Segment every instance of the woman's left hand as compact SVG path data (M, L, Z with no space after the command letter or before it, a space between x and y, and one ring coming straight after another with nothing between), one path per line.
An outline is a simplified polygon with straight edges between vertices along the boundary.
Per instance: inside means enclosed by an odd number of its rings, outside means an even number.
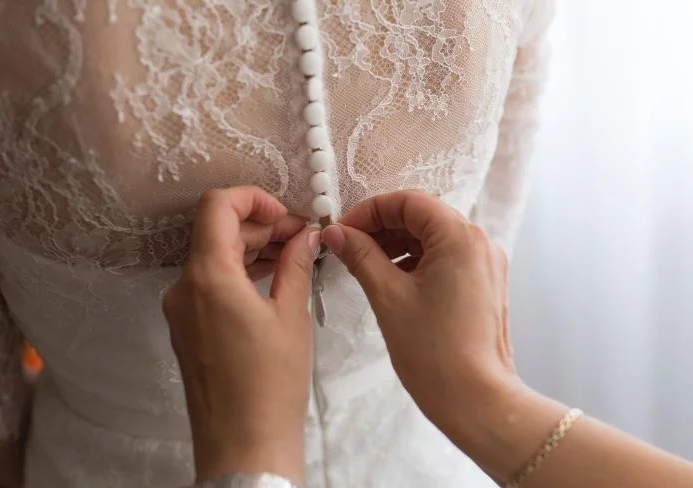
M253 282L275 273L277 263L286 243L305 227L306 220L295 215L288 215L284 212L276 215L276 221L272 221L260 223L252 220L248 220L241 222L239 231L240 237L246 246L243 259L248 276Z
M320 245L320 232L309 227L301 231L285 245L279 257L269 300L261 297L246 272L243 261L249 243L244 241L241 229L247 221L261 227L280 221L286 214L286 209L275 199L255 186L209 191L202 199L198 208L190 259L181 278L166 294L163 306L170 328L172 344L179 361L184 382L192 431L198 482L233 472L270 472L301 483L303 479L303 434L312 366L312 328L308 306L314 260Z

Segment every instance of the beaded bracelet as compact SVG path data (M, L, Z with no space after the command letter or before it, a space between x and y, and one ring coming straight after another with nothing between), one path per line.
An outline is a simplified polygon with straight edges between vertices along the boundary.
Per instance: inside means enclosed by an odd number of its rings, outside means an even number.
M530 461L515 478L514 481L506 485L506 488L518 488L525 480L533 472L546 460L575 423L584 413L578 409L572 409L561 418L557 427L551 433L544 444Z

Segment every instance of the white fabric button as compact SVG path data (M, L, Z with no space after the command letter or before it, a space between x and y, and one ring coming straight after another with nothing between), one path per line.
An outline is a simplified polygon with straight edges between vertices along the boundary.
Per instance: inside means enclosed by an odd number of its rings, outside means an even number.
M315 27L309 24L305 24L297 29L295 36L295 40L298 47L304 50L311 50L315 49L318 45L318 32Z
M306 95L309 101L322 101L323 97L323 89L322 80L318 77L313 77L308 79L305 85L305 89Z
M291 11L293 19L298 23L305 23L309 22L311 18L311 14L312 6L310 0L294 0L291 7Z
M319 102L312 102L305 107L303 111L303 117L305 122L312 126L322 125L325 120L325 112L323 104Z
M332 210L333 203L331 199L325 195L318 195L313 199L312 204L312 210L316 213L318 217L325 217L329 216Z
M329 138L327 132L324 127L319 126L317 127L313 127L309 129L306 135L306 141L311 149L327 149L329 145Z
M327 170L331 163L331 158L328 152L320 150L312 153L309 157L309 164L312 170L316 172L319 172Z
M299 60L299 68L302 73L307 76L314 76L320 74L322 70L322 60L320 56L317 52L313 51L309 51L302 54Z
M318 193L324 193L328 191L330 187L331 182L330 178L328 174L324 172L318 172L313 175L310 180L310 186L313 192Z

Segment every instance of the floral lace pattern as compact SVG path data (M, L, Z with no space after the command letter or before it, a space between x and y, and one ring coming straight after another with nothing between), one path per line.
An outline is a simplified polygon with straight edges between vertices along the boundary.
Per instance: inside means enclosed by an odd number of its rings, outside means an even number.
M285 194L288 183L288 166L278 148L267 139L242 130L234 112L253 92L262 88L278 96L279 63L285 53L288 22L284 6L278 2L222 2L207 0L193 7L182 1L175 2L175 9L156 2L131 0L129 4L141 11L142 24L135 31L141 62L147 70L146 79L129 89L121 73L116 73L116 87L111 93L118 113L119 121L123 123L128 109L141 125L134 138L134 144L138 150L154 150L158 166L157 177L161 181L168 173L176 182L180 180L181 166L189 162L212 160L214 137L236 141L237 149L246 148L252 156L260 154L272 164L280 176L279 186L274 193Z
M308 170L303 140L307 127L300 117L305 97L295 64L300 53L294 45L287 1L267 0L0 0L0 278L0 438L16 434L23 411L19 342L24 333L44 356L53 384L37 397L36 424L46 428L32 439L28 455L33 466L84 465L82 471L37 474L31 486L42 487L57 479L66 486L151 486L188 481L191 465L182 387L159 304L160 295L186 259L195 204L205 189L255 183L276 196L294 213L309 215ZM420 189L443 198L482 225L509 250L522 208L538 96L544 75L543 35L551 17L552 0L314 0L323 44L325 101L336 160L335 173L342 213L372 195L405 188ZM388 396L361 397L346 385L366 367L376 368L387 354L365 302L350 279L335 267L326 274L329 318L316 352L316 411L307 428L311 486L338 487L346 457L338 444L342 426L365 422L351 407L388 412ZM369 464L361 470L364 481L389 477ZM406 447L374 443L368 455L398 448L405 457ZM451 484L474 477L440 470ZM383 443L400 441L394 430L383 432ZM356 431L343 448L364 442ZM64 421L51 426L48 417L57 411ZM425 439L423 423L410 432ZM375 373L372 388L387 382ZM402 399L393 409L410 412ZM62 447L66 437L81 447ZM151 424L161 431L136 431ZM448 448L432 440L433 450Z

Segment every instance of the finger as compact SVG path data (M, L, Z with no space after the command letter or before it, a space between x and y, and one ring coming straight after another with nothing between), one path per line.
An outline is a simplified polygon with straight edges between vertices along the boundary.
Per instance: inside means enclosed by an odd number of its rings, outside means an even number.
M267 261L277 261L284 247L284 243L271 243L266 246L258 250L248 251L244 254L244 265L247 267L260 260Z
M408 256L396 262L397 267L403 271L409 273L416 269L421 259L421 256Z
M323 241L346 266L350 272L359 282L370 300L376 300L387 284L391 285L408 276L396 267L374 239L363 231L340 224L341 225L331 225L322 230Z
M246 267L246 271L249 279L252 281L257 281L270 275L275 272L277 261L275 260L258 260Z
M427 227L432 224L440 224L444 222L465 220L463 216L439 199L419 191L407 190L377 196L367 200L358 205L342 218L341 223L370 233L385 229L405 229L411 233L413 237L421 240Z
M262 260L271 260L275 261L278 260L285 245L284 243L271 243L266 246L258 251L258 255L257 259Z
M273 225L273 231L268 242L287 242L302 230L306 225L306 219L300 216L289 214Z
M282 219L286 214L286 209L279 201L258 187L242 186L221 190L213 190L206 192L200 200L197 210L192 242L191 254L197 256L219 253L233 253L240 263L245 246L240 237L240 222L250 219L260 223L272 224Z
M294 215L288 215L273 224L263 224L250 220L245 221L241 223L240 228L241 237L248 249L259 249L265 247L268 243L275 242L284 242L290 239L305 227L305 219Z
M509 358L513 358L513 349L510 336L509 311L509 264L508 257L504 249L499 244L494 244L495 256L495 261L499 270L498 276L499 280L499 293L503 309L502 316L502 339L506 353Z
M277 263L275 276L269 296L274 299L285 314L291 317L295 317L306 312L312 284L314 262L320 247L320 232L313 228L306 228L285 245Z
M259 254L259 250L254 250L250 251L246 251L244 254L243 259L243 263L246 267L250 265L257 260Z
M406 230L386 230L371 234L371 236L378 244L388 256L391 260L408 254L414 256L419 256L423 254L423 250L420 241L416 240Z
M271 225L262 224L248 220L240 223L240 233L241 239L246 248L246 252L250 250L258 250L269 243L273 230L273 226Z
M284 246L283 242L268 242L276 239L280 241L289 239L306 226L302 218L294 216L287 216L273 226L258 224L251 221L241 223L241 234L244 235L243 239L248 244L244 256L244 263L248 277L254 282L273 273ZM259 247L259 249L250 250L252 247Z
M263 233L263 239L257 243L258 247L262 247L268 243L273 242L286 242L292 238L306 226L306 219L296 215L287 215L273 224L265 227L270 230L269 237L266 237Z
M509 260L507 254L502 246L494 242L492 242L494 258L495 265L499 273L500 284L503 288L504 293L508 293L509 271Z

